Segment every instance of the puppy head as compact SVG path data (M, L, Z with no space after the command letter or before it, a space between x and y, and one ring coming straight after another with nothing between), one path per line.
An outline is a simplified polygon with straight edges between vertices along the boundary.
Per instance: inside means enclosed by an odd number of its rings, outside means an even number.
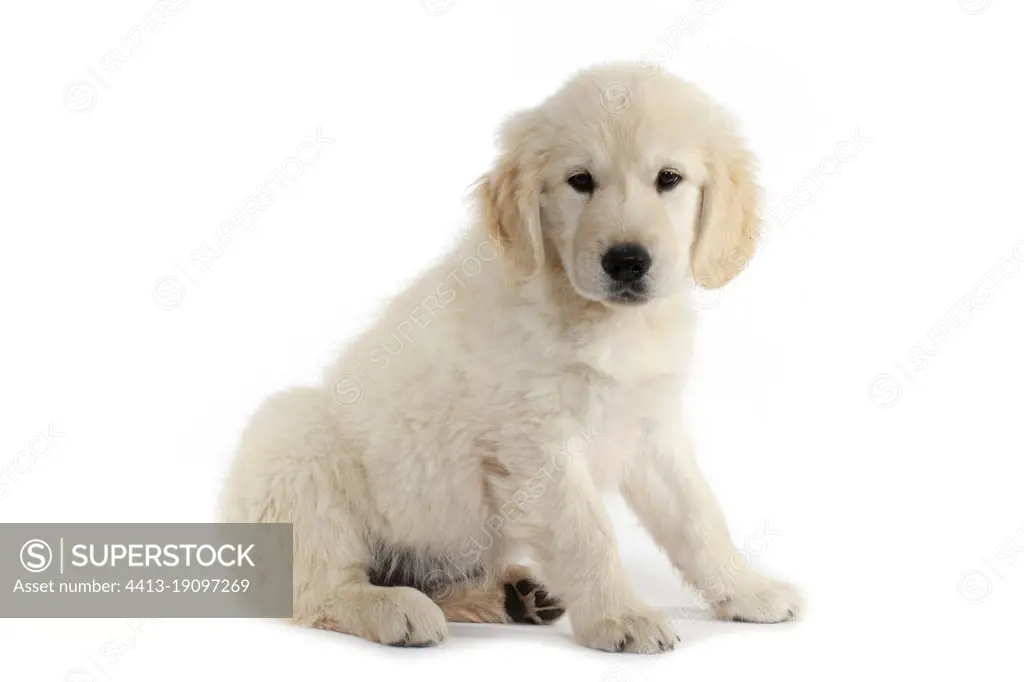
M581 72L540 106L517 114L504 124L500 136L501 155L495 169L480 181L478 194L487 227L502 246L510 268L518 277L564 276L581 297L611 305L634 305L680 293L691 278L708 289L723 286L745 266L756 246L758 190L754 181L755 159L733 132L726 115L697 88L669 74L632 65L612 65Z

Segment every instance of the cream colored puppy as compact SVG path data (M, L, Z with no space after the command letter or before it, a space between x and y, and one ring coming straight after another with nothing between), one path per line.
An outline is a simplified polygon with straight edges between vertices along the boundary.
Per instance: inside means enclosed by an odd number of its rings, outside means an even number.
M671 649L677 638L665 617L640 601L625 576L601 493L618 489L682 574L705 596L720 618L762 622L787 621L800 610L795 590L732 562L735 552L723 514L696 464L681 412L694 320L692 299L695 283L718 288L739 272L755 249L758 217L753 158L720 109L696 88L665 72L613 64L582 72L541 105L513 116L501 130L499 161L477 187L479 218L457 246L389 305L381 319L352 343L317 388L290 389L271 398L257 411L243 437L222 501L228 522L291 522L294 530L294 616L298 622L396 645L436 645L446 635L446 620L549 622L567 609L576 640L587 646L610 651L653 652ZM525 553L538 565L536 575L512 561Z

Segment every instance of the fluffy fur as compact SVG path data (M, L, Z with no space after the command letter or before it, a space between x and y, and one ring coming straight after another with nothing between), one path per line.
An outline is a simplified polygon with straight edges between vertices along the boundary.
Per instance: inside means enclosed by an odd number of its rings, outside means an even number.
M618 489L672 562L723 618L773 623L795 617L800 603L793 589L732 561L736 551L718 504L696 465L681 413L694 320L692 297L695 285L721 287L741 270L756 248L757 204L754 159L722 110L693 86L664 72L613 64L580 73L544 103L511 117L500 133L501 158L475 189L479 217L454 249L389 305L380 320L351 343L317 388L296 388L271 397L255 414L242 439L223 497L223 518L236 522L291 522L294 530L294 619L388 644L431 645L445 638L447 620L507 622L530 607L529 622L546 622L566 608L577 641L602 650L654 652L672 648L677 638L664 616L641 602L625 577L601 493ZM652 255L639 300L618 303L601 256L622 242L640 244ZM655 178L667 167L684 177L677 187L658 192ZM578 192L566 180L583 170L597 183L593 192ZM511 562L524 554L536 562L536 575Z

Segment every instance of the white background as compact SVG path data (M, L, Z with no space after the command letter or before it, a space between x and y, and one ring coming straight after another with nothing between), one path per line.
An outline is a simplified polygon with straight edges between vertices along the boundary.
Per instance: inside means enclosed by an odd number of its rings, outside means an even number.
M697 82L735 112L762 162L768 235L748 271L704 304L691 401L701 463L720 497L737 541L756 565L802 585L810 608L801 623L765 626L711 622L618 501L612 501L625 559L640 594L673 616L684 642L670 655L639 657L594 653L572 643L567 627L458 626L436 650L397 650L334 634L257 621L0 620L0 677L11 680L97 681L211 679L575 679L599 682L719 678L860 679L1019 673L1024 540L1021 385L1024 381L1024 246L1019 31L1024 11L1014 0L601 2L587 1L290 3L117 1L7 4L2 22L2 163L0 517L5 522L112 521L208 521L236 438L254 406L275 389L310 381L390 294L444 250L466 221L465 190L494 158L493 133L507 113L537 103L576 69L608 59L647 60ZM217 229L277 173L285 180L275 203L220 247ZM287 160L319 131L329 142L300 170ZM811 182L813 200L791 211L801 182ZM221 254L201 269L189 259L205 248Z

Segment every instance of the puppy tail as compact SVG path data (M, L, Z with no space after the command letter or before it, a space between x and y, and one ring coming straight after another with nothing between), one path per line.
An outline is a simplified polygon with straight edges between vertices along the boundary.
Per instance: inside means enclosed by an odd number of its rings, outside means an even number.
M484 585L471 583L458 583L453 585L442 594L432 597L444 614L447 622L492 623L506 623L510 621L505 603L505 593L501 584Z

